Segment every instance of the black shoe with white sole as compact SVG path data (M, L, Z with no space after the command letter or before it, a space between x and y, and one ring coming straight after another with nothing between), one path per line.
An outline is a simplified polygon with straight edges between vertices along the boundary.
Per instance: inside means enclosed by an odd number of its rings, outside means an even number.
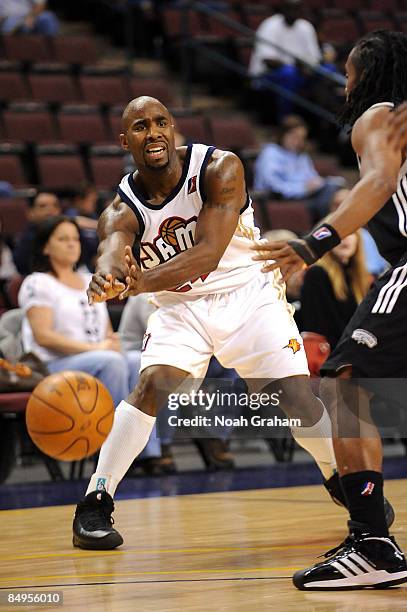
M339 474L335 473L332 477L327 480L324 480L324 485L334 503L340 506L347 508L347 504L345 496L341 484ZM395 518L395 513L393 508L390 502L384 497L384 506L386 522L388 528L390 528L394 522Z
M381 589L407 582L407 565L405 556L392 537L378 537L369 533L363 524L349 521L350 534L342 544L324 554L327 559L307 569L298 571L293 575L293 583L299 590L352 590L368 588Z
M105 491L95 491L90 493L77 505L73 525L73 545L83 549L102 550L108 550L113 549L119 546L123 543L123 538L112 526L114 521L111 515L114 510L113 498Z

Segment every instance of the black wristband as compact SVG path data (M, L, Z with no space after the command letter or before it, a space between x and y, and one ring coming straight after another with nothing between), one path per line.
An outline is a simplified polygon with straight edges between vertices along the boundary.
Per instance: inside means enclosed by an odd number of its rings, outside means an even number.
M301 240L297 240L289 241L288 243L304 261L308 265L313 264L325 254L339 244L340 244L341 240L337 232L331 225L324 223L319 226Z

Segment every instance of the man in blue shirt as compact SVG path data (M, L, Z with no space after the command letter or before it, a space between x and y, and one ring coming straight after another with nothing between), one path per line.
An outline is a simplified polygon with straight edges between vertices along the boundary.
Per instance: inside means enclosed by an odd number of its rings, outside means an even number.
M344 177L321 177L316 170L310 156L305 151L308 130L306 125L300 117L292 115L283 120L278 143L266 144L255 163L254 186L256 190L268 191L282 199L299 199L304 200L311 213L313 222L317 222L329 212L330 202L333 195L345 182Z

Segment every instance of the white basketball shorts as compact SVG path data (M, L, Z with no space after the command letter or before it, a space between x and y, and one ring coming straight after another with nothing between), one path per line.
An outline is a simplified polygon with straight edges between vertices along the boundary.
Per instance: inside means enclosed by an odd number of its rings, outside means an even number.
M141 361L141 371L152 365L168 365L187 371L195 378L204 378L210 358L213 354L225 368L234 368L243 379L278 379L295 375L309 375L303 342L286 301L278 297L275 289L263 274L257 274L252 282L229 293L209 295L175 301L168 305L162 305L150 316L144 340Z

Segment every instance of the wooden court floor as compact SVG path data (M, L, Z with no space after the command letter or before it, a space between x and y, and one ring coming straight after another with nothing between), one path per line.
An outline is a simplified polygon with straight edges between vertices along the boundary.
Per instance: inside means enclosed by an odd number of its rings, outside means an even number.
M126 543L116 551L97 552L74 549L71 545L71 523L74 507L66 506L2 511L0 550L0 597L7 588L14 592L63 591L64 605L58 610L168 612L239 611L290 610L354 612L365 607L373 612L407 610L407 586L384 591L344 592L298 592L291 584L291 575L297 569L308 566L321 554L341 541L345 533L345 512L331 502L321 486L299 487L119 501L115 512L116 524ZM407 480L387 481L386 492L396 507L397 517L393 532L402 546L407 550ZM35 610L48 608L10 605L7 610Z

